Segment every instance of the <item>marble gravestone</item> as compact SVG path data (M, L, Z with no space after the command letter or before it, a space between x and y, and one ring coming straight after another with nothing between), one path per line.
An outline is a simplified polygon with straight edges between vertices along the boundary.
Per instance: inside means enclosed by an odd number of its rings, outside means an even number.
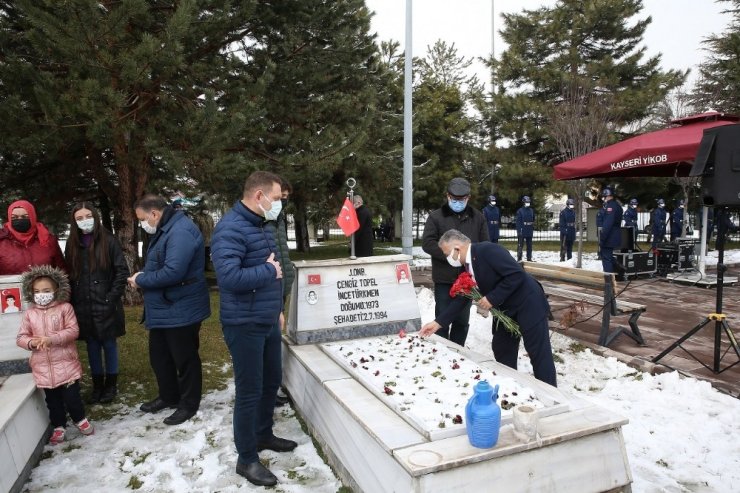
M367 257L354 260L340 259L295 262L296 278L292 288L287 333L292 342L298 344L309 344L397 333L401 330L416 331L421 327L420 315L409 264L411 257L407 255Z
M22 491L23 485L38 460L46 440L49 427L49 420L43 392L36 388L28 363L30 352L16 346L16 339L24 310L29 307L22 300L21 275L0 276L0 491L17 492Z

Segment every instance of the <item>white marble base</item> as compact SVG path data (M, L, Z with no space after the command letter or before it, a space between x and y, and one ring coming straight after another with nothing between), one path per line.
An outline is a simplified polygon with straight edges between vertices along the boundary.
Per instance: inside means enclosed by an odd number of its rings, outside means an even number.
M563 393L524 374L513 372L523 384L553 398L559 412L540 418L539 441L523 442L516 437L510 424L503 425L497 445L490 449L478 449L470 446L466 435L429 439L363 386L315 345L291 346L286 340L283 351L284 371L283 380L299 412L335 467L342 480L356 491L392 492L507 491L567 491L596 492L622 489L629 492L632 480L621 431L627 420L609 411ZM486 357L469 351L463 351L466 357L505 373L512 371Z
M35 453L41 440L46 434L49 424L48 413L42 392L36 388L31 374L11 375L0 387L0 491L5 492L11 491L18 478L30 471L27 466Z

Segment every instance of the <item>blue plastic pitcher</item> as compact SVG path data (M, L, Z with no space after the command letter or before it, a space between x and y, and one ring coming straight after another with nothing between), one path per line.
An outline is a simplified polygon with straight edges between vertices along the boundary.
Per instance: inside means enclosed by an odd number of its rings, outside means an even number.
M471 397L466 406L466 427L469 440L472 446L479 448L492 448L497 442L499 434L501 417L501 410L497 402L499 385L493 387L486 381L484 380L477 383L474 388L474 395Z

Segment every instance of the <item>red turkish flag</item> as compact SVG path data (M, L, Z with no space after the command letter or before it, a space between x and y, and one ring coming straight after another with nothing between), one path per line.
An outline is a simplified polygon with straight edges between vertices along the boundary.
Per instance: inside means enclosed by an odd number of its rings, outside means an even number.
M336 220L346 237L349 236L359 229L359 223L355 208L348 198L346 198L341 210Z

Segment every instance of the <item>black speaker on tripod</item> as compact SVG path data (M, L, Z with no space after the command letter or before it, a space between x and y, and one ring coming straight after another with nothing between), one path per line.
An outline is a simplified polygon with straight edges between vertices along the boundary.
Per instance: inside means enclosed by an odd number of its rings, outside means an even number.
M727 316L723 312L723 287L725 266L723 262L724 256L724 245L727 229L727 221L728 208L740 206L740 125L734 124L705 130L690 176L702 176L701 192L704 205L716 208L718 233L717 240L718 259L717 268L717 283L715 312L711 313L701 322L651 360L656 363L673 350L679 347L707 369L717 374L740 364L740 345L727 321ZM681 344L714 321L714 354L712 366L708 366ZM722 358L732 351L736 357L736 361L721 369ZM722 339L724 333L729 342L723 346Z
M689 176L702 176L701 193L703 204L710 207L719 206L740 206L740 124L733 124L713 128L705 130L691 171Z

